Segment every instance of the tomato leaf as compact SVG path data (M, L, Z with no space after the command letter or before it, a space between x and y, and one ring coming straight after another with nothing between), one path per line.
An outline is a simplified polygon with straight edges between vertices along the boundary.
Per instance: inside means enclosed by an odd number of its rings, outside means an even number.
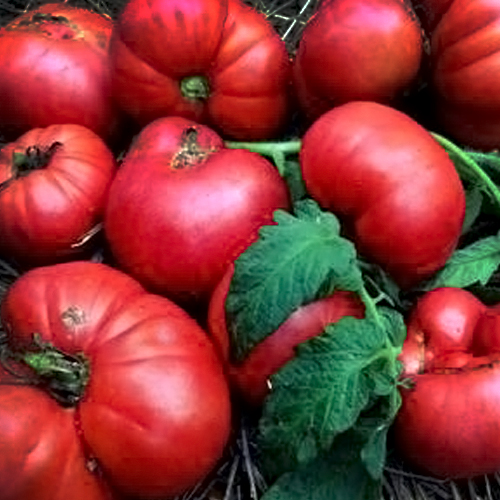
M272 390L265 403L260 423L261 446L264 466L272 476L293 470L303 463L303 449L306 442L309 460L330 449L339 435L358 424L363 411L373 407L380 398L393 398L401 368L397 359L401 346L404 322L401 316L393 311L380 309L379 316L386 319L379 322L369 319L343 318L334 324L328 325L323 334L300 345L297 350L297 356L272 377ZM391 421L394 415L392 408L387 414L378 415L373 431ZM388 333L389 328L398 331ZM365 436L367 442L371 436ZM399 343L393 344L391 339Z
M237 357L241 359L250 349L278 327L299 306L331 293L337 288L357 292L363 287L362 275L356 259L356 251L352 242L340 236L340 223L332 213L322 211L316 203L310 199L297 201L294 207L294 215L282 210L275 211L274 218L276 224L262 227L259 238L235 261L235 269L226 301L226 310Z
M444 268L437 273L429 282L424 285L424 290L430 290L435 288L448 286L464 288L478 282L484 285L488 282L500 265L500 232L497 235L489 236L477 241L462 249L456 250L446 264Z
M261 500L381 500L381 482L372 478L359 460L359 451L360 445L353 440L351 434L346 434L337 448L324 453L293 471L282 475L263 496Z

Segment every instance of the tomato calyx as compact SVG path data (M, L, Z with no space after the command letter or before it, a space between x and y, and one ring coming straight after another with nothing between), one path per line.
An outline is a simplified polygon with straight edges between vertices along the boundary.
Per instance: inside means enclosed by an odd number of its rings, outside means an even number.
M185 129L182 134L180 149L175 155L171 163L173 169L176 170L191 168L205 160L211 153L216 151L212 149L202 148L198 140L199 132L196 127L192 126Z
M183 78L180 83L180 88L182 96L187 100L192 101L205 101L209 98L210 94L210 86L208 80L205 76L199 75L196 75Z
M68 407L75 406L82 397L89 378L89 363L82 354L68 354L58 349L49 342L43 342L38 334L33 334L33 344L25 351L12 356L30 367L34 375L33 383L42 387L63 406Z
M47 147L43 148L37 145L28 147L24 152L14 152L12 159L12 176L0 183L0 191L5 189L14 181L29 174L34 171L46 168L49 164L53 156L62 145L62 143L56 141Z

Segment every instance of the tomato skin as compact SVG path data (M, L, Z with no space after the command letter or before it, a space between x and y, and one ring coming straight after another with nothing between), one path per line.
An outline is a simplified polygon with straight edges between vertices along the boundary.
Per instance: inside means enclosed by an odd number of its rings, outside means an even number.
M377 103L360 101L344 104L322 115L305 133L300 155L302 173L308 193L324 208L336 213L345 224L361 254L382 266L401 287L410 287L427 278L444 265L456 246L461 231L465 210L465 198L463 186L452 162L446 153L423 127L406 115L392 108Z
M335 106L352 100L368 100L390 104L396 101L416 80L420 67L423 51L423 46L420 26L417 17L406 4L398 0L337 0L323 2L304 29L294 61L293 68L294 83L301 106L311 120Z
M364 317L364 306L359 298L351 292L337 291L329 296L299 307L274 331L252 349L242 361L235 361L231 355L231 343L226 321L225 302L234 271L234 265L231 264L213 293L209 305L207 317L208 331L225 364L229 379L235 391L250 405L257 407L262 405L270 390L270 377L295 357L295 348L307 340L321 334L327 325L335 322L345 316Z
M122 109L142 126L164 116L181 116L213 127L223 135L246 140L263 140L278 135L286 125L290 103L291 65L285 44L265 17L239 0L177 0L173 2L134 0L127 4L117 22L110 46L113 78L113 91ZM202 77L209 86L205 96L196 98L182 92L182 80L193 76Z
M457 141L475 148L487 150L500 147L500 122L498 118L500 111L499 89L500 69L500 52L498 48L500 41L500 4L485 0L454 0L442 16L432 33L431 44L432 88L435 94L436 116L443 130Z
M117 167L113 154L102 139L89 129L80 125L64 124L30 130L0 150L0 182L4 182L19 174L10 184L0 191L0 250L5 256L15 259L24 266L49 264L77 255L85 247L81 243L86 234L102 220L108 191ZM42 154L49 151L52 145L54 149L40 169L19 172L13 155L29 153L29 148L39 148Z
M126 157L111 187L105 217L105 232L113 254L123 268L150 289L184 302L207 300L226 268L258 235L258 229L264 224L271 223L274 210L289 207L289 194L286 184L272 164L259 155L245 150L225 149L219 136L207 127L182 118L171 117L157 120L144 128ZM193 155L188 151L191 146L199 151Z
M73 429L110 484L124 495L136 498L161 499L182 493L207 475L222 455L230 432L231 410L227 384L221 365L209 339L199 325L180 308L164 297L149 294L132 278L105 265L84 261L78 261L33 269L24 274L9 290L2 306L2 320L10 336L10 346L16 353L25 350L32 342L33 331L39 333L42 341L49 342L69 354L84 354L90 366L90 377L82 397L74 409L75 419Z
M58 124L73 123L88 127L106 140L112 138L116 131L118 118L117 110L112 98L111 81L108 54L108 47L113 24L111 20L92 11L75 7L62 3L51 3L22 14L0 30L0 93L2 100L0 111L0 127L13 138L33 128Z
M0 376L0 459L0 484L3 500L63 500L69 498L77 500L111 500L116 497L110 492L101 477L92 474L87 467L86 457L82 451L82 445L75 432L73 411L63 409L54 401L37 388L19 385L17 380L4 372Z
M402 388L403 405L394 422L395 440L403 456L419 469L435 476L458 479L492 473L500 468L500 372L499 355L500 309L487 307L465 289L439 288L426 293L417 303L408 321L408 332L401 356L405 371L404 375L413 383L410 388ZM492 330L493 322L497 325Z

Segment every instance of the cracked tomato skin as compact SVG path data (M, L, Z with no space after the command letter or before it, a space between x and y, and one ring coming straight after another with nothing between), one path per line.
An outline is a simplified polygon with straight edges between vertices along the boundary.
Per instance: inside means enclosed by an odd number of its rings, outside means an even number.
M8 183L0 192L0 250L5 257L13 259L22 266L47 265L81 255L86 248L86 237L102 220L108 192L116 170L116 162L111 151L103 140L88 128L73 123L32 129L0 149L0 182ZM40 165L33 169L20 165L18 159L22 154L26 162L40 160Z
M111 20L95 12L61 3L50 3L20 15L0 30L0 93L2 100L0 111L0 127L13 138L35 127L44 127L54 124L74 123L88 127L106 140L111 140L117 129L118 113L112 97L111 74L108 51L113 24Z
M403 376L408 382L401 388L402 404L394 425L395 441L403 456L418 469L438 477L458 479L493 473L500 468L500 306L487 307L468 291L457 288L438 288L426 293L417 303L408 320L407 335L400 358L403 364Z
M500 147L500 21L500 3L487 0L453 0L442 13L431 35L430 43L431 84L434 96L435 115L444 132L462 144L478 149L489 150Z
M460 235L465 212L465 195L461 181L450 158L428 131L407 115L388 106L373 102L360 101L347 103L330 110L314 122L304 135L300 155L301 170L308 193L325 209L332 211L344 222L360 253L383 268L401 287L408 288L429 277L443 266L454 250Z
M207 124L226 136L244 140L261 140L276 136L281 133L288 119L291 66L285 44L265 16L239 0L175 0L167 2L160 0L133 0L128 3L117 21L110 47L113 78L113 92L122 109L142 126L160 117L176 115Z
M258 230L262 225L271 223L275 209L289 209L290 201L287 185L273 165L260 155L244 150L224 149L222 139L210 128L180 117L169 117L156 120L143 129L127 154L111 186L104 222L106 236L113 254L120 266L150 289L182 302L207 301L213 289L221 278L227 266L258 237Z
M94 474L100 473L111 487L127 497L152 500L174 497L192 487L207 476L222 455L230 432L231 412L228 387L219 359L208 336L186 312L166 298L147 293L140 284L127 275L105 265L86 261L74 262L36 268L22 275L9 289L1 309L2 321L9 335L9 347L15 352L24 352L32 346L34 332L38 333L42 342L49 342L67 354L83 355L90 365L90 376L80 399L72 409L59 408L58 420L68 425L68 412L72 418L73 441L78 440L82 456L96 464ZM58 460L51 453L47 453L46 461ZM44 406L57 413L55 407L47 402ZM69 430L64 434L69 441ZM11 453L17 452L14 444Z
M394 103L402 97L403 92L410 89L417 79L423 52L423 45L420 25L415 14L405 2L398 0L335 0L323 2L304 29L293 65L294 84L302 109L311 120L337 105L354 100L369 100L389 104Z

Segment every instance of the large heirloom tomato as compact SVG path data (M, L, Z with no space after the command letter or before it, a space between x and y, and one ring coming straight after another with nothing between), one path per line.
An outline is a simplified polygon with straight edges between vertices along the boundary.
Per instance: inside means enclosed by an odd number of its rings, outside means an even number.
M386 103L393 103L414 83L419 71L423 48L421 29L417 18L409 5L400 0L329 0L322 3L304 29L293 65L294 82L301 106L310 118L315 118L335 105L354 100L370 100Z
M111 75L108 56L109 41L113 25L111 20L93 11L74 7L64 3L45 4L21 15L0 30L0 94L2 98L0 109L0 129L10 137L14 137L32 128L58 124L73 123L85 126L107 139L113 135L117 125L117 114L111 92Z
M469 146L482 149L494 149L500 147L500 3L487 0L454 0L443 13L431 35L432 88L435 94L436 115L444 131L458 141Z
M3 302L1 312L3 325L8 334L8 346L15 359L23 359L40 377L40 385L35 389L20 386L18 393L8 383L0 381L0 421L0 479L3 500L7 491L12 493L8 500L83 498L75 493L62 497L57 487L66 488L66 479L75 478L74 488L85 483L91 500L105 498L96 494L102 481L128 498L161 499L170 498L193 486L210 472L222 455L230 432L231 411L228 387L220 362L211 341L195 320L168 299L148 293L132 278L108 266L86 261L77 261L29 270L11 286ZM28 415L37 403L39 428L33 429L30 422L30 435L23 434L15 415ZM22 493L45 483L42 491L24 497ZM49 393L66 402L66 407L58 406L49 398ZM13 478L10 473L13 463L18 465ZM55 495L43 496L45 486ZM60 477L61 481L50 482L49 477ZM59 428L54 437L54 426Z
M130 0L117 21L110 48L113 68L113 86L116 97L122 108L143 126L155 119L165 116L177 115L210 125L225 135L246 140L264 139L279 134L286 123L289 97L290 71L289 57L284 43L268 20L261 14L239 0Z
M78 125L65 124L33 129L0 149L0 250L4 256L12 259L25 266L54 263L62 259L75 256L82 248L88 235L102 219L108 191L116 169L116 163L112 153L102 139L88 128Z
M421 470L439 477L462 478L497 472L500 468L500 307L489 308L466 290L455 288L439 288L425 294L417 303L408 321L408 332L401 356L404 367L404 377L409 379L401 388L403 404L395 422L395 438L402 455Z
M182 301L206 300L228 265L257 238L259 227L272 221L273 213L277 208L289 208L289 193L285 182L271 163L258 154L243 150L233 150L224 148L222 139L209 128L180 117L169 117L156 120L143 129L127 154L111 186L104 221L105 232L113 254L124 269L152 290Z
M364 317L364 305L355 294L339 290L331 295L300 306L274 331L252 349L242 361L236 361L232 354L231 343L232 333L228 329L225 304L235 266L231 264L212 294L209 304L207 319L208 330L226 368L231 386L240 397L249 404L257 407L262 405L269 392L270 377L295 356L295 350L298 345L322 333L328 324L333 323L346 316L360 318Z
M428 277L442 267L456 247L461 231L465 210L465 196L461 181L450 158L429 133L410 117L390 107L375 103L359 101L344 104L322 115L305 133L300 155L301 168L306 187L311 196L324 208L336 213L343 221L362 255L382 266L401 287L409 287Z

